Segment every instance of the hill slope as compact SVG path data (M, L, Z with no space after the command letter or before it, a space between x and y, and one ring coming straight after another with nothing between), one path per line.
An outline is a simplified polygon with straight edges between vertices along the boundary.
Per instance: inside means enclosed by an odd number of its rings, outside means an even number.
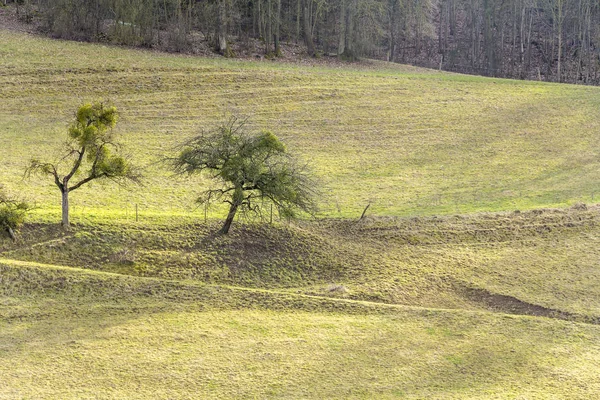
M600 354L600 329L596 326L517 316L398 307L335 300L302 298L274 293L232 289L122 276L54 266L4 262L0 262L2 281L0 288L0 374L3 378L0 395L5 398L73 399L90 398L286 398L408 398L472 399L521 397L532 398L592 398L600 389L597 371Z
M479 399L515 397L589 399L599 392L600 327L599 210L597 206L519 211L514 210L592 200L598 179L598 89L478 78L379 64L340 69L201 59L34 38L0 30L0 182L40 206L16 243L0 237L0 398L404 398ZM195 193L208 184L201 179L177 180L156 161L189 135L220 120L226 110L250 114L255 128L272 128L289 146L313 162L315 171L328 186L322 218L291 224L277 220L272 224L237 221L230 237L215 236L220 209L211 210L205 223L199 210L190 210ZM119 128L135 161L146 169L147 184L132 191L93 186L74 193L74 230L64 233L56 224L58 195L49 181L21 181L22 169L31 156L50 157L64 139L66 125L78 104L96 98L113 100L123 114ZM371 214L359 222L356 217L369 202ZM133 204L140 206L140 221L134 219ZM479 210L496 212L452 215Z
M538 210L521 213L480 214L469 216L405 218L372 217L359 222L344 220L324 220L297 225L239 224L229 237L214 235L219 225L177 222L131 223L80 225L66 235L56 225L38 224L26 227L18 244L0 240L0 258L55 264L130 275L283 290L287 292L428 307L480 309L600 323L599 258L600 240L597 234L600 218L599 209L592 209Z
M19 183L29 157L49 157L65 138L65 128L78 104L95 99L111 99L121 111L122 118L118 128L136 162L146 168L147 184L133 192L117 189L99 191L87 188L73 195L74 216L131 216L136 202L142 213L193 213L190 209L195 194L206 184L201 181L176 180L156 162L187 137L221 120L227 111L248 115L256 128L270 128L296 151L309 159L327 187L329 195L324 201L323 214L331 216L357 216L370 201L372 213L383 215L422 215L520 209L596 201L600 177L598 140L600 93L598 88L481 78L379 63L371 64L376 67L339 68L301 67L263 62L241 62L178 56L38 38L0 30L0 94L3 104L0 114L0 181L57 210L58 192L49 181Z

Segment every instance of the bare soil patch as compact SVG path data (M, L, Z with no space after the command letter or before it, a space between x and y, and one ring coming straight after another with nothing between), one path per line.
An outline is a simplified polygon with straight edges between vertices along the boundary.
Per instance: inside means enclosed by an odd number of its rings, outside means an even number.
M539 317L544 317L558 319L569 321L583 322L598 325L600 324L600 318L596 317L589 317L545 307L539 305L528 303L511 296L504 295L493 293L485 289L473 288L465 288L465 296L470 300L480 304L489 310L495 312L499 312L516 315L527 315Z

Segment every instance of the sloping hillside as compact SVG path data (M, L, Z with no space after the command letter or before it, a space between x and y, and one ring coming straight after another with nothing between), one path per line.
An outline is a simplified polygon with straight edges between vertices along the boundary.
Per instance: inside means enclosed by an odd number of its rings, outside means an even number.
M35 38L0 30L0 183L37 205L16 242L0 236L0 398L73 399L227 398L336 399L453 399L528 398L590 399L600 392L600 268L600 208L594 205L599 172L598 89L478 78L376 63L343 69L202 59ZM222 119L226 111L249 115L254 128L269 128L309 161L324 185L323 210L317 219L295 221L237 220L229 236L216 235L222 209L194 210L194 195L209 183L201 179L177 179L158 161L189 135ZM135 162L145 171L145 185L131 189L93 185L72 195L74 229L65 232L58 227L58 192L48 180L21 178L29 157L51 157L64 140L67 123L80 102L109 98L121 111L119 129ZM365 218L357 219L367 204L371 205Z
M41 399L122 398L138 399L161 398L324 398L341 399L376 398L380 399L407 398L471 399L524 397L529 398L592 398L600 389L597 373L600 337L598 326L544 319L475 312L434 310L311 298L301 296L114 275L71 268L1 261L0 310L0 374L3 378L0 395L5 398L37 398Z
M242 62L169 55L72 42L53 41L0 30L0 96L3 104L0 114L0 181L37 201L45 209L58 209L59 194L50 181L20 181L29 157L51 157L65 138L65 129L79 103L95 99L112 100L122 113L118 128L136 162L146 170L146 185L131 191L118 188L88 188L72 195L74 217L132 217L135 203L142 214L193 214L193 198L205 182L175 179L157 162L179 142L222 119L227 111L249 116L254 127L272 129L289 147L311 161L329 196L323 199L324 216L358 216L369 202L371 213L382 215L425 215L523 209L597 201L600 141L594 139L599 129L600 92L598 88L470 77L381 63L370 67L342 68L301 67L267 62Z
M25 227L20 242L14 244L7 239L2 242L0 258L70 266L129 275L283 290L288 292L425 307L479 309L518 314L534 315L595 323L600 322L600 270L597 266L600 245L597 232L600 221L599 209L539 210L522 213L479 214L468 216L407 218L372 217L359 222L348 220L325 220L294 225L240 224L227 236L216 235L218 224L158 222L152 224L130 223L81 225L66 234L55 225L35 224Z

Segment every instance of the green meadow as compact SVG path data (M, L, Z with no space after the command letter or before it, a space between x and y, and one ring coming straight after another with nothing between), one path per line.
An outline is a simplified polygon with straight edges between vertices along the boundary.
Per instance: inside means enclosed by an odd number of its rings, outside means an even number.
M0 30L0 184L36 206L15 242L0 237L0 399L593 399L600 393L600 230L600 177L600 88L484 78L371 61L345 65L299 64L202 58L41 38ZM228 236L214 235L225 212L221 207L198 209L193 199L211 183L205 179L174 176L161 161L176 152L178 143L232 114L247 117L251 128L271 130L309 164L324 188L318 218L289 221L239 218ZM125 187L94 183L71 194L73 230L66 232L59 228L60 194L48 179L23 177L29 158L55 159L77 106L95 100L112 101L121 113L117 128L127 152L146 175L142 185ZM367 217L358 220L368 203Z
M142 213L193 213L195 195L207 182L177 179L159 163L162 158L173 154L175 146L204 128L211 128L228 113L249 117L249 123L259 129L270 129L313 166L325 189L321 214L336 217L356 217L370 202L372 214L402 216L448 214L563 206L580 201L591 203L600 196L598 158L600 142L594 139L599 127L600 92L598 88L482 78L372 62L345 68L330 68L191 57L29 37L1 31L0 122L2 157L1 181L39 203L45 209L58 209L59 193L48 181L20 181L29 157L51 157L65 138L66 128L79 104L94 100L111 100L122 113L117 128L135 162L146 171L145 186L131 190L95 188L73 193L73 214L106 216L130 213L136 203Z

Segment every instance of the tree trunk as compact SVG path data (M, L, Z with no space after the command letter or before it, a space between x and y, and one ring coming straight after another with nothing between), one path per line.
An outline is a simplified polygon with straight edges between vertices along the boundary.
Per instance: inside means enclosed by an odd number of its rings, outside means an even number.
M239 206L240 205L235 202L231 204L228 215L224 224L222 228L220 229L219 233L222 234L228 234L230 228L235 216Z
M557 72L557 76L558 82L562 81L561 77L562 77L561 71L562 51L562 47L563 25L562 1L557 2L559 6L558 15L558 49Z
M585 82L589 84L590 76L590 70L592 67L592 52L591 48L592 44L591 39L591 11L588 4L587 15L587 47L586 45L588 59L586 71L586 77Z
M388 60L389 62L393 62L395 58L396 41L395 28L395 21L391 21L390 32L390 43L388 53Z
M95 7L94 14L95 24L94 28L95 32L94 33L95 37L94 40L98 40L99 39L100 27L100 5L99 0L95 0Z
M216 46L218 51L225 56L229 56L228 52L227 43L227 30L226 11L226 7L225 0L218 0L218 8L217 12L218 16L217 23L217 41Z
M272 14L272 4L271 0L267 0L266 24L265 43L265 53L268 57L272 52L272 25L273 21Z
M10 237L13 241L16 241L16 236L14 231L11 227L7 227L7 231Z
M317 54L316 53L312 37L310 18L308 0L304 0L304 16L303 21L304 35L305 43L307 47L308 54L313 57Z
M485 75L491 76L495 76L496 62L495 63L494 35L493 28L494 24L493 17L494 10L492 8L493 6L489 0L484 0L483 5L483 33L484 33L483 37L485 53L486 63Z
M277 10L275 18L275 32L274 36L275 54L277 57L281 56L280 40L280 36L281 14L281 0L277 0Z
M258 0L257 3L257 18L258 32L259 38L260 38L264 39L263 32L262 17L261 0Z
M69 217L69 190L65 188L62 192L62 220L61 224L63 228L68 229L70 228Z
M446 32L444 21L444 17L446 13L445 10L445 2L441 1L439 5L439 15L438 38L438 52L442 57L442 64L444 58L445 50L445 46L447 38L446 37Z
M525 68L526 73L523 74L523 78L525 78L530 69L531 65L531 32L533 19L533 15L531 14L530 14L528 31L527 36L527 45L526 49L527 61L526 70Z
M295 40L296 44L298 43L300 35L300 29L301 9L301 1L303 0L297 0L297 5L296 24L296 36Z
M346 28L346 0L341 0L340 11L340 28L338 42L338 51L337 53L339 57L344 53L345 49L345 45L346 39L345 40Z
M391 0L391 4L388 4L389 10L389 33L390 39L388 51L388 58L387 56L389 62L393 62L395 60L396 38L396 29L397 23L396 18L397 14L398 0Z
M455 4L453 0L449 0L448 3L448 19L449 31L450 35L454 36L456 33L456 19ZM445 35L448 36L448 34Z
M354 45L355 32L354 21L354 15L356 6L356 2L350 2L352 3L347 3L345 17L346 17L345 28L345 43L343 55L347 60L352 61L356 61L357 57L356 56Z

